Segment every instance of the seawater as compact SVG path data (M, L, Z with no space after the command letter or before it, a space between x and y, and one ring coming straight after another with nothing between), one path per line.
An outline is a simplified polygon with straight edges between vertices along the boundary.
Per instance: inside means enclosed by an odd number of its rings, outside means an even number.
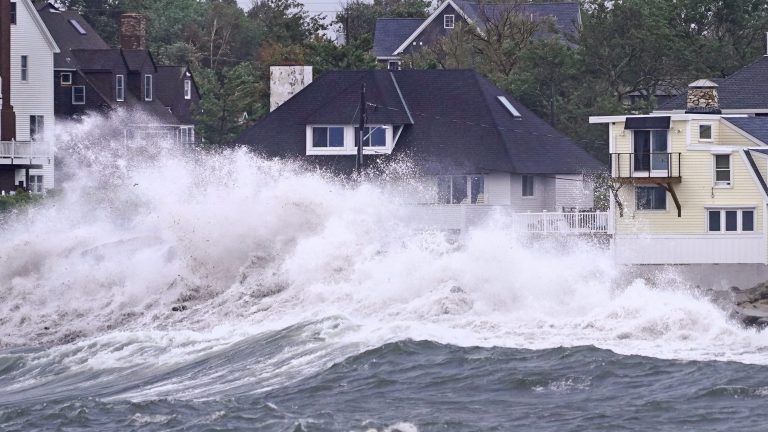
M240 148L218 152L181 149L160 140L129 144L109 139L109 131L126 119L91 119L65 129L58 154L63 158L61 195L5 218L0 237L0 430L244 430L293 431L684 430L765 430L768 395L768 336L730 321L727 314L674 274L662 274L654 281L637 280L620 284L621 272L605 249L584 240L531 241L517 236L497 217L461 236L415 227L404 203L419 185L404 162L384 169L383 181L350 181L298 164L261 159Z

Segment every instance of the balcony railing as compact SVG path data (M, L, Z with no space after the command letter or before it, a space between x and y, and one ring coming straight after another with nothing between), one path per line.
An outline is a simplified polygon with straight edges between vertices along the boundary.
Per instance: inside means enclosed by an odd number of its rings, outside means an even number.
M38 141L0 141L0 158L11 158L28 159L47 158L51 157L52 153L50 144Z
M647 152L645 153L611 153L611 170L613 178L681 178L681 153L657 152Z

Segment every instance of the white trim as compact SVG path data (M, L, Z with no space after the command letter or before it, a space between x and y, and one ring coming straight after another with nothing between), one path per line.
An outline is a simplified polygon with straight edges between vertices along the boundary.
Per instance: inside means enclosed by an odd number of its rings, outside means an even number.
M185 78L184 81L184 99L187 100L191 100L192 96L192 83L191 78Z
M83 105L85 104L87 99L86 94L86 89L84 85L78 85L76 86L71 86L71 96L72 104L75 105ZM75 99L75 89L77 89L78 88L82 88L83 90L83 102L76 102Z
M150 74L145 74L144 76L143 89L144 93L143 96L143 100L146 101L152 101L153 99L154 94L153 83L153 76ZM147 78L149 78L149 86L147 86ZM149 90L149 97L147 97L147 90Z
M33 21L36 25L54 54L60 53L60 50L55 41L55 40L50 33L47 28L38 12L30 0L17 0L16 3L22 3L26 8Z
M732 115L728 116L724 115L719 116L713 115L691 114L680 113L676 114L671 113L665 114L654 112L653 114L640 116L627 115L613 116L592 116L588 119L590 124L595 124L617 122L625 122L627 117L642 117L646 118L655 117L670 117L671 121L705 120L713 120L719 118L726 118L730 117L737 118L745 118L749 116L745 115Z
M756 214L757 206L705 206L705 232L711 235L722 235L726 236L741 235L753 235L758 232L756 229ZM727 231L725 214L723 214L728 211L736 211L737 216L736 225L737 230L733 231ZM713 212L717 210L720 214L720 230L716 231L711 231L709 225L710 212ZM750 231L743 231L743 211L751 211L753 215L753 229Z
M68 85L68 86L73 84L73 74L70 72L63 72L59 74L60 81L60 85ZM68 82L65 82L63 78L66 75L70 76Z
M393 56L399 54L409 46L424 30L427 26L433 22L438 15L449 5L451 5L470 25L474 24L464 12L451 0L446 0L441 6L437 8L435 12L431 15L393 52Z
M122 74L115 74L115 95L116 101L121 102L125 100L125 76ZM120 82L120 85L117 83ZM117 90L122 90L120 91Z
M444 22L443 23L443 28L446 29L451 29L455 28L455 14L447 14L443 15L443 17ZM451 20L450 26L448 26L447 18L450 17L450 22Z
M660 186L648 185L635 185L634 190L634 212L647 213L664 213L669 212L669 200L667 197L668 191L664 188ZM658 188L664 191L664 199L665 209L639 209L638 207L637 190L640 188Z
M390 75L397 92L402 104L411 123L411 125L415 123L412 116L409 108L404 99L401 91L394 75L390 70Z
M726 153L722 152L712 152L712 187L719 189L732 189L734 186L733 177L734 171L733 166L732 153L730 152ZM717 181L717 173L718 169L716 164L717 156L728 156L728 163L729 181Z
M714 142L714 122L705 122L703 121L699 123L699 136L698 141L707 143ZM701 136L701 132L702 126L709 126L710 130L710 138L702 138Z

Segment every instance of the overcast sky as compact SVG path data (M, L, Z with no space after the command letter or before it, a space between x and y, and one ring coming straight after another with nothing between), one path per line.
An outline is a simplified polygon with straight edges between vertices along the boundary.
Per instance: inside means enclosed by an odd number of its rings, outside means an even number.
M323 13L332 19L334 12L340 9L343 0L306 0L302 2L305 4L305 9L313 13ZM240 6L247 10L252 5L252 0L237 0Z

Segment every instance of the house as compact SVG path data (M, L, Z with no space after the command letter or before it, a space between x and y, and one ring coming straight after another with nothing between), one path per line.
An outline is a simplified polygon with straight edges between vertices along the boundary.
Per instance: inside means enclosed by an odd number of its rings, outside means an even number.
M334 71L325 73L313 82L305 66L281 66L272 68L272 112L242 133L235 141L266 157L292 159L342 173L351 173L355 169L360 115L361 86L365 86L367 113L363 151L366 166L401 157L408 158L425 182L425 192L411 197L414 203L444 205L448 207L509 208L519 212L560 212L564 209L591 209L593 205L593 187L585 177L585 172L602 170L603 166L572 141L539 118L511 96L495 86L486 78L471 70Z
M768 61L762 59L727 79L716 83L710 80L699 80L689 85L684 108L680 109L680 98L673 99L667 106L668 110L640 116L591 117L589 122L608 124L612 177L615 193L611 205L614 232L613 247L618 262L628 264L768 264L768 118L759 115L768 111L768 85L752 76L758 69L768 66Z
M125 136L139 138L159 135L172 137L183 143L194 142L194 121L192 117L193 108L200 98L200 94L189 69L183 66L168 66L158 65L150 51L146 49L146 34L147 18L139 14L125 13L120 18L121 48L111 48L76 11L63 10L52 3L41 3L36 10L62 51L55 56L53 79L55 90L55 112L57 117L64 119L78 118L88 112L106 113L118 108L150 114L154 120L141 124L129 125L125 129Z
M9 71L0 70L3 80L3 121L0 130L2 137L0 144L0 194L12 193L19 187L41 194L55 186L53 147L53 132L55 124L54 107L54 91L50 76L53 70L54 56L59 52L59 48L41 20L30 0L17 0L10 3L10 52L0 53L4 58L2 63L8 62Z
M509 12L530 18L532 20L551 20L555 26L556 32L562 36L576 33L581 26L580 8L578 2L528 3L509 3L495 4L457 0L445 0L428 18L379 18L376 22L374 36L373 53L379 63L389 69L399 69L402 56L431 45L448 34L461 24L476 26L482 29L486 22Z

